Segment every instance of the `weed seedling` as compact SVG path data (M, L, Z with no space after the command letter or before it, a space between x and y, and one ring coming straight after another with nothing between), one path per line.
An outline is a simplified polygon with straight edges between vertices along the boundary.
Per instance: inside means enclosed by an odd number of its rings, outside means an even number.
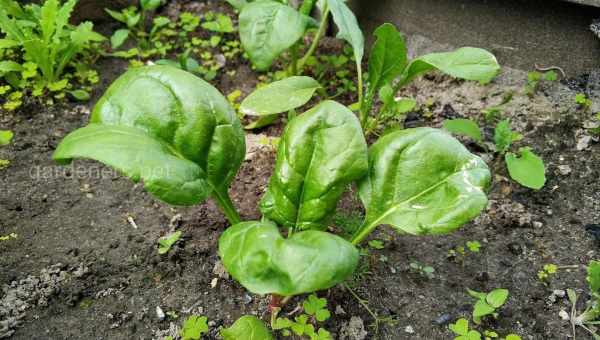
M551 277L557 272L558 268L555 264L545 264L542 269L542 270L538 271L537 276L540 281L547 285Z
M31 4L22 6L15 0L5 0L0 7L0 29L5 35L0 45L0 77L6 84L0 83L0 91L4 100L2 107L10 112L21 106L23 93L30 93L34 97L40 97L44 94L48 94L46 104L52 104L54 99L64 99L67 93L76 99L86 100L89 96L83 82L76 81L80 77L69 70L78 64L85 64L86 58L96 58L97 44L105 40L103 36L93 31L93 23L84 22L75 27L68 22L77 0L70 0L61 5L60 0L45 0L43 5ZM79 65L77 73L85 66ZM82 88L75 89L75 85Z
M499 308L505 303L509 295L509 291L505 289L495 289L488 293L483 293L475 291L469 289L467 293L477 300L474 306L473 313L473 321L477 324L481 324L481 318L490 315L497 319L498 313L495 311Z
M456 321L456 323L449 325L449 329L457 336L453 340L495 340L493 339L502 340L521 340L521 337L515 334L508 334L505 338L500 338L497 332L490 330L484 330L482 339L482 334L478 331L469 327L469 320L462 318Z
M374 239L369 241L368 244L372 249L380 250L384 248L384 244L383 241Z
M209 328L207 322L207 317L203 316L192 315L184 321L182 329L180 333L182 340L197 340L201 339L202 335L208 333Z
M586 308L583 313L579 314L577 310L577 295L573 289L567 289L567 296L572 306L569 318L572 328L573 337L575 340L577 327L581 327L589 333L596 339L600 339L600 335L596 331L595 326L600 325L600 261L591 261L587 268L587 275L586 279L588 283L589 291L591 298L586 304Z
M428 279L433 279L435 270L433 267L429 266L423 265L417 262L410 262L409 266L411 270L417 273L421 276Z
M310 337L311 340L331 340L332 338L329 332L323 328L318 328L318 324L323 322L330 318L331 315L329 311L326 307L328 301L324 298L318 298L316 295L312 294L303 302L304 313L297 316L292 320L288 318L278 318L274 313L271 324L271 328L276 331L280 331L283 336L290 336L292 333L299 336L305 336Z
M584 93L577 93L575 97L575 101L579 106L582 110L586 111L590 110L590 109L592 105L592 101L589 99L587 97Z
M558 78L557 72L551 70L550 71L544 72L533 71L528 73L527 78L527 82L525 86L525 92L528 96L532 97L537 91L541 81L556 81Z
M173 233L158 240L159 247L158 252L158 253L162 255L167 253L171 248L180 238L182 234L181 230Z

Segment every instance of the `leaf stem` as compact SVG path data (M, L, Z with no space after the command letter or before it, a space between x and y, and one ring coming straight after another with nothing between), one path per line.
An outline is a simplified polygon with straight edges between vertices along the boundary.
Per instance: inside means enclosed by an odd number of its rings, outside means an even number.
M291 60L292 58L291 65L291 75L294 76L298 75L298 44L296 43L290 48Z
M320 40L324 34L327 27L328 20L329 14L329 8L325 4L325 9L317 32L313 40L309 49L303 57L299 61L297 66L299 71L302 72L304 66L310 56L315 52Z
M242 221L230 198L227 191L223 192L219 192L218 190L213 190L213 197L220 208L232 226Z
M367 236L371 233L374 227L374 224L378 222L376 220L376 222L369 225L366 224L366 219L363 224L357 231L353 236L351 242L353 245L357 245L359 243Z
M360 62L356 60L357 72L357 78L358 102L360 105L359 112L361 125L364 129L367 123L368 115L369 113L363 102L363 83L362 66Z

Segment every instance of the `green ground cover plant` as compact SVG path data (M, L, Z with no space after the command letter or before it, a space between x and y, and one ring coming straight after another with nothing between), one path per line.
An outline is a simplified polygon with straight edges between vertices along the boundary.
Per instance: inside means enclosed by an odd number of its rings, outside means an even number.
M69 0L62 4L57 0L46 0L43 5L31 4L23 6L12 0L1 0L0 5L0 29L5 36L0 36L0 55L4 60L0 62L0 93L6 96L2 105L5 110L14 110L22 105L23 94L30 94L36 98L49 93L54 99L62 99L68 94L78 100L88 100L92 84L98 83L98 74L88 66L98 55L97 44L105 40L103 36L93 31L93 24L85 21L77 26L70 25L69 19L77 0ZM52 99L47 99L46 103L52 103Z

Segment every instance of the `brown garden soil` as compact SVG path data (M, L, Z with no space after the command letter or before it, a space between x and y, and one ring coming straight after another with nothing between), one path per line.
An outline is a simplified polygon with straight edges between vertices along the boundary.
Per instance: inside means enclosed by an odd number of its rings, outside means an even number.
M92 161L77 161L70 167L58 167L51 159L52 152L67 133L86 124L94 101L86 105L66 104L47 107L31 101L17 112L0 112L0 128L15 131L14 143L0 150L0 158L11 160L10 167L0 171L0 235L16 233L18 238L0 242L0 338L21 339L161 339L174 333L188 314L206 315L210 322L210 339L217 338L219 326L228 326L241 315L252 314L267 318L268 297L253 295L223 273L216 250L218 238L228 224L213 202L185 208L169 206L151 197L142 187ZM360 277L347 284L382 321L376 331L373 317L348 289L339 286L318 294L327 298L332 317L323 325L338 339L452 339L447 324L461 317L469 318L474 301L467 293L467 288L484 291L502 287L510 290L510 297L496 320L488 319L484 326L503 335L516 332L524 339L569 339L571 330L568 322L559 318L559 311L571 308L566 298L553 296L553 291L574 288L581 298L580 310L588 296L585 279L585 265L597 257L600 232L600 144L587 138L583 127L593 116L576 107L574 94L595 91L595 77L586 77L545 84L531 98L522 93L527 73L506 68L494 82L485 86L433 74L413 83L401 94L415 96L422 108L408 116L406 126L440 126L443 119L465 117L481 120L481 109L499 103L504 92L514 91L514 99L506 106L505 114L511 117L514 127L525 136L519 145L529 145L547 162L547 184L539 191L523 188L509 180L502 162L495 161L492 154L465 139L461 139L471 150L485 158L495 174L488 207L481 216L451 235L431 237L403 236L383 227L371 237L385 241L383 250L371 249L362 259ZM249 134L249 154L229 191L244 220L261 218L257 207L275 162L273 148L256 143L259 134L278 136L284 121L275 126ZM243 59L226 66L237 71L233 77L224 73L211 82L225 94L239 88L245 94L253 90L258 78ZM127 63L105 58L98 67L103 79L94 96L96 100L108 84L126 69ZM157 255L157 240L174 229L182 230L183 236L167 255ZM338 215L354 216L363 209L351 188L338 208ZM469 241L480 241L482 250L457 258L448 257L448 251ZM536 274L548 262L563 267L545 285ZM434 278L428 279L409 269L411 261L435 267ZM284 310L290 313L303 297L295 297ZM158 319L156 308L179 315ZM485 139L492 141L492 129L485 128ZM588 334L578 333L578 339L586 339ZM348 105L354 98L340 98Z

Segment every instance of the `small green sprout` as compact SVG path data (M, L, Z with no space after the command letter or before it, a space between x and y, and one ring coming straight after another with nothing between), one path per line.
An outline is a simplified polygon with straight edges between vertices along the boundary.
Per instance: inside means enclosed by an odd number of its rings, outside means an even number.
M182 234L181 230L176 232L162 238L158 240L159 246L159 248L158 253L162 255L167 253L171 248L180 238Z
M480 242L476 241L469 241L465 243L467 244L466 245L469 250L470 251L474 253L479 252L481 247L481 246Z
M207 317L201 316L193 315L189 317L184 321L183 327L180 333L182 340L199 340L203 334L207 334L209 329L207 322Z
M0 241L7 241L11 239L17 239L18 237L19 236L15 233L10 233L10 234L2 236L0 236Z
M525 86L525 92L529 97L533 96L537 92L539 85L541 81L556 81L558 78L557 72L551 70L543 73L537 71L533 71L528 73L527 82Z
M592 102L591 100L587 98L587 96L583 93L577 93L575 97L575 101L580 107L581 108L587 111L587 110L591 108Z
M9 144L13 138L14 137L14 133L12 131L8 130L0 130L0 146L4 146Z
M475 330L469 329L469 320L462 318L456 321L456 323L448 325L450 330L458 336L453 339L455 340L481 340L481 333Z
M506 289L495 289L488 293L484 293L475 291L468 289L468 293L477 300L474 306L473 313L473 321L477 324L481 324L481 318L490 315L497 319L498 313L495 311L499 308L505 303L509 295L509 291Z
M311 294L304 302L303 305L304 311L309 315L314 316L317 321L322 322L330 318L331 315L329 311L326 307L328 301L324 298L318 298L315 294Z
M545 283L549 280L551 276L555 274L557 272L558 268L555 264L545 264L542 269L542 270L538 271L537 275L539 280Z
M434 276L435 269L432 267L423 265L417 262L411 262L409 266L411 270L415 271L416 272L422 276L427 278L431 280Z
M331 340L333 339L330 333L325 328L319 328L316 330L318 323L323 322L330 318L331 314L326 307L328 301L324 298L318 298L315 294L311 294L303 303L304 313L295 317L293 321L288 318L277 318L272 321L271 326L272 330L280 331L283 336L290 336L292 333L299 336L307 336L312 340Z
M384 244L383 241L374 239L375 240L370 240L368 243L369 246L374 249L380 250L384 248Z

